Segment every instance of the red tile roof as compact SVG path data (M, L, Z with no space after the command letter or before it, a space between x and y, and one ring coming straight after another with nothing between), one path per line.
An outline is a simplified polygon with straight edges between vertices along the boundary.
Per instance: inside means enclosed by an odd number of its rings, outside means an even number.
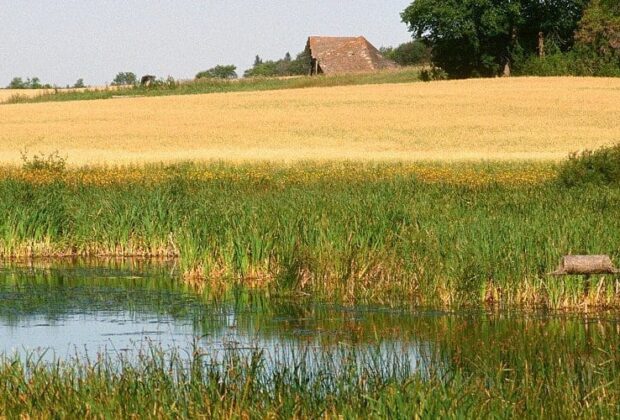
M379 51L363 37L331 37L311 36L308 40L307 47L313 59L317 60L320 68L324 74L334 74L377 71L383 69L391 69L399 67L396 63L383 57Z

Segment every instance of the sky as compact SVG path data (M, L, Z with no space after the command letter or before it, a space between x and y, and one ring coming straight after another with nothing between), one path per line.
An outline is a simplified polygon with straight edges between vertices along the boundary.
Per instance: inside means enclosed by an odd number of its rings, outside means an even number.
M313 35L353 36L363 35L378 48L382 46L394 46L410 40L411 36L399 15L413 0L166 0L0 0L0 87L7 85L13 77L39 77L42 82L62 86L73 83L82 77L87 85L102 85L110 82L119 71L132 71L138 75L153 74L163 78L170 75L177 79L193 78L196 73L219 64L235 64L240 74L252 65L257 54L266 59L280 59L287 51L294 55L303 50L308 36Z

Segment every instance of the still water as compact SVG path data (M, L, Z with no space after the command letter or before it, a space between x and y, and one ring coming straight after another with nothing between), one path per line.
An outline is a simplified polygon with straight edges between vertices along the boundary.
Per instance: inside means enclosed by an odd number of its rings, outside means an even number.
M620 349L620 319L617 313L600 314L594 317L540 313L466 311L454 312L405 308L396 309L366 306L350 307L314 302L292 302L238 295L210 303L181 286L173 264L152 264L142 261L80 261L40 262L10 264L0 268L0 355L26 357L36 354L46 360L92 357L97 354L128 357L154 345L163 349L174 349L189 356L196 347L216 361L227 351L251 352L260 349L268 356L284 357L344 348L377 353L405 364L411 370L421 370L429 358L475 366L478 360L548 360L565 355L595 358L599 348Z

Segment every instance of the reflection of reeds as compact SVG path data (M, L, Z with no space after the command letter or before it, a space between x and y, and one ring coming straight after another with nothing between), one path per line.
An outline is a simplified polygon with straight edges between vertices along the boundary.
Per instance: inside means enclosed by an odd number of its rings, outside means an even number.
M320 296L344 301L405 302L448 305L489 303L574 307L584 302L596 305L618 306L619 298L613 279L608 279L585 296L580 278L554 279L545 276L565 253L604 253L619 257L620 220L616 207L620 194L618 188L598 186L562 188L553 182L555 166L542 164L355 164L349 163L305 164L292 167L265 165L234 166L219 164L76 169L58 173L3 168L0 172L0 251L4 257L44 255L180 256L179 265L197 287L207 284L211 290L233 286L264 289L271 293Z
M96 359L44 364L35 355L25 360L8 358L0 362L0 404L3 414L11 418L25 415L46 418L51 414L81 417L141 417L278 418L354 417L367 418L441 417L472 418L488 417L615 418L620 404L620 388L616 386L620 367L615 346L605 345L587 355L564 351L559 355L546 344L544 348L550 357L538 358L511 354L512 343L506 342L500 357L484 353L490 345L477 347L478 358L468 361L468 354L456 354L454 363L435 356L425 361L429 367L423 371L414 371L404 355L345 349L336 349L326 353L306 353L269 357L260 350L243 352L233 349L225 350L218 362L210 362L214 355L196 348L189 357L148 347L132 362L103 355ZM543 353L538 347L533 355Z

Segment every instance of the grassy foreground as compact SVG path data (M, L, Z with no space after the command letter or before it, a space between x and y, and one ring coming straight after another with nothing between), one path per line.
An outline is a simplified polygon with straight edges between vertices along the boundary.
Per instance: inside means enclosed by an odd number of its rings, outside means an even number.
M493 303L561 308L583 305L618 306L620 302L619 284L612 278L598 280L587 290L581 278L556 279L548 276L565 253L609 253L617 262L620 255L619 187L607 184L567 187L555 181L557 168L548 164L494 164L414 165L308 164L291 167L266 165L241 166L185 164L181 165L68 170L60 173L4 168L0 174L0 253L4 258L52 255L117 255L178 256L187 281L206 291L223 290L233 284L279 294L299 294L350 302L407 302L424 305L451 305Z

